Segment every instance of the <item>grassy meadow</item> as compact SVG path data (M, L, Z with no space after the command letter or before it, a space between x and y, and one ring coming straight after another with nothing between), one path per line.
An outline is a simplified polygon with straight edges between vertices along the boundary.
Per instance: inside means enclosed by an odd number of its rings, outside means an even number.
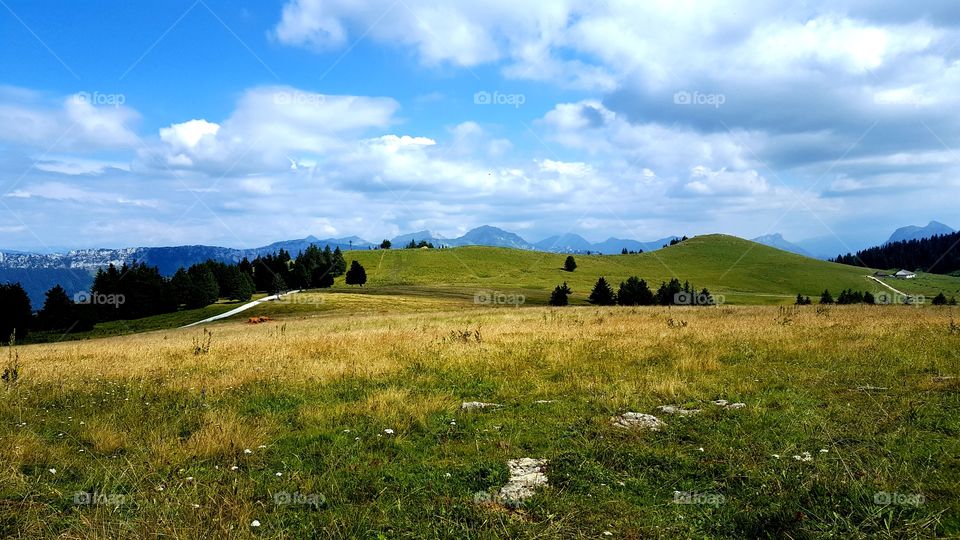
M0 383L0 537L339 538L747 538L874 538L955 537L960 535L960 313L955 307L859 307L567 308L478 306L456 294L399 296L383 290L376 294L308 293L269 307L277 320L255 326L239 319L199 328L1 349L4 364L20 363L18 381ZM516 509L489 503L489 496L508 480L507 459L546 458L549 485ZM667 424L659 432L626 430L611 425L611 417L629 411L654 414ZM689 417L660 413L660 404L702 410ZM463 412L466 401L494 402L503 407ZM744 402L745 408L730 411L710 401ZM400 261L407 253L370 253ZM589 270L593 259L580 257L582 270Z

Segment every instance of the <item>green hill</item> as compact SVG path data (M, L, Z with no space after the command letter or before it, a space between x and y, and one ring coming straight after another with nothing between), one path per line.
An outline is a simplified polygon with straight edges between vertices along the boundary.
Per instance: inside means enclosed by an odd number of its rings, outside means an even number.
M566 255L476 246L447 249L404 249L348 252L344 255L348 261L356 258L367 270L369 292L427 292L463 296L486 290L523 292L533 301L544 300L555 285L566 281L574 291L574 300L584 300L598 276L604 276L615 286L632 274L645 279L653 288L672 277L689 281L698 288L707 287L712 293L725 295L727 302L741 304L790 303L798 292L815 298L826 288L835 294L846 288L865 291L880 292L886 289L865 277L871 270L812 259L735 237L723 235L707 235L693 238L675 246L637 255L575 255L578 267L574 273L563 272L562 265ZM947 296L960 295L960 278L922 274L917 280L887 282L905 293L932 296L943 290ZM348 288L338 280L337 289Z

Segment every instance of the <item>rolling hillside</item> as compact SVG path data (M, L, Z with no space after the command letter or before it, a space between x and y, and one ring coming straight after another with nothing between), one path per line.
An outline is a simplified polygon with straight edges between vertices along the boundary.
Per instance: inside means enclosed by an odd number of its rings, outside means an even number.
M724 294L728 302L746 304L787 303L799 292L816 297L825 287L836 293L846 288L880 292L883 288L864 277L871 271L804 257L738 238L724 235L706 235L654 252L632 255L598 256L576 255L578 269L571 274L560 269L566 255L487 247L467 247L439 250L396 250L347 252L346 258L359 260L367 270L368 287L396 289L402 286L434 289L459 290L464 294L483 289L526 291L534 298L543 297L556 285L565 281L574 289L574 299L584 299L598 276L604 276L615 285L633 274L645 279L654 287L673 277L689 281L699 288L706 287L716 294ZM960 295L960 279L922 274L917 280L891 282L893 286L907 293L933 296L942 290L948 295ZM347 287L338 280L337 289Z

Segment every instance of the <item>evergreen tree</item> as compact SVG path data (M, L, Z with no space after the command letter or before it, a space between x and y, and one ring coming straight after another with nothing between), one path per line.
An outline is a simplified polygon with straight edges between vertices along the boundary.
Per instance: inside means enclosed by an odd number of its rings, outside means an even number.
M829 290L825 290L821 295L819 304L834 304L834 299Z
M564 270L568 272L573 272L577 268L577 264L573 256L569 255L566 259L564 263Z
M32 310L29 298L20 283L13 284L0 284L0 344L7 344L12 336L17 340L23 340L28 334L32 321Z
M945 305L949 302L942 291L932 300L932 304L936 306L941 306Z
M796 305L810 305L812 302L810 298L809 297L805 297L801 294L797 294Z
M645 281L634 276L621 283L616 296L618 304L624 306L647 305L653 305L655 301L654 295Z
M385 239L381 242L380 247L380 249L384 249L387 250L391 249L393 243L389 240Z
M552 293L549 301L549 305L554 306L566 306L570 303L568 297L572 292L565 281L563 284L556 287Z
M286 281L279 274L274 274L270 284L267 290L268 294L273 295L279 294L287 290L288 287Z
M65 330L71 327L76 321L75 317L76 311L73 300L69 298L66 292L60 285L59 284L47 291L45 301L42 309L38 312L37 323L39 328L45 330Z
M255 291L254 283L252 277L235 266L227 266L227 268L220 294L227 299L238 301L249 301Z
M322 265L315 268L311 280L311 287L318 288L329 288L333 286L335 280L330 267L327 265Z
M342 252L338 246L333 252L331 262L332 274L335 278L345 274L347 269L347 265L343 256Z
M667 283L662 283L655 296L656 304L664 306L674 305L676 303L679 294L685 292L690 293L690 288L688 283L686 291L677 278L673 278Z
M868 305L873 305L876 303L876 299L874 295L868 291L864 293L863 294L863 303L870 304Z
M354 259L351 263L350 268L346 273L346 284L351 285L358 285L362 287L366 282L367 278L365 270L361 264Z
M612 289L604 277L600 277L596 283L588 299L591 304L600 305L614 305L616 302L616 298Z

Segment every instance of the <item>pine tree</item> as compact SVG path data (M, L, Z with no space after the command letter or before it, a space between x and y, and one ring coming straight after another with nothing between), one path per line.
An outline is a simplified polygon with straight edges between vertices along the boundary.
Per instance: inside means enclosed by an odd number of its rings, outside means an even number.
M820 304L834 304L834 299L829 290L825 290L821 295L820 300Z
M600 277L596 283L588 299L591 304L600 305L614 305L616 302L616 298L612 289L604 277Z
M322 265L315 268L311 280L311 287L320 288L329 288L333 286L335 280L331 268L327 265Z
M563 284L556 287L552 293L549 301L549 305L554 306L566 306L570 303L568 297L572 292L565 281Z
M362 287L366 282L367 278L365 270L362 265L355 260L352 260L350 268L346 273L346 284L351 285L358 285Z
M577 264L573 256L571 255L566 258L564 265L564 270L568 272L573 272L577 268Z
M19 282L14 284L0 284L0 343L6 344L11 337L22 341L27 335L32 322L32 310L29 298Z
M653 305L655 301L654 295L645 281L634 276L621 283L616 296L618 304L624 306L647 305Z
M948 301L942 291L932 300L932 304L936 306L940 306L947 305Z
M59 284L47 291L43 308L38 313L37 323L40 328L46 330L65 330L75 323L75 305L71 298L69 298L66 292L60 285Z
M332 270L332 276L337 277L343 275L347 271L347 266L344 258L339 246L333 251L331 264Z

